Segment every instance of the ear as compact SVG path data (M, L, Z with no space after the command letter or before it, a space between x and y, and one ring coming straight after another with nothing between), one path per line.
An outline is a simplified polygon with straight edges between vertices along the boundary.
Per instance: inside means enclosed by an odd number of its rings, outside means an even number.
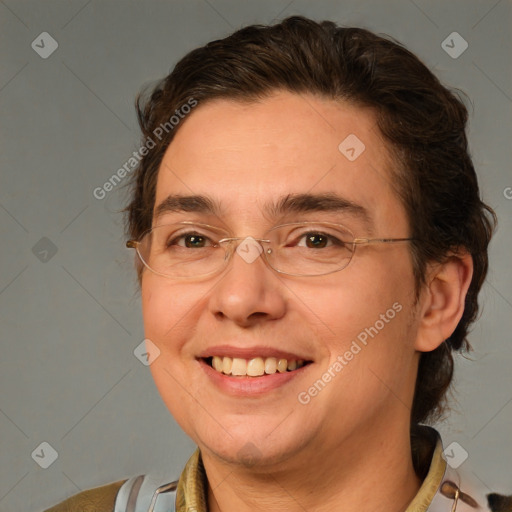
M446 340L454 331L464 312L465 300L471 281L473 273L473 261L471 255L466 252L452 253L444 263L434 263L430 265L427 274L427 283L421 293L419 307L418 332L415 344L415 349L421 352L428 352L434 350Z

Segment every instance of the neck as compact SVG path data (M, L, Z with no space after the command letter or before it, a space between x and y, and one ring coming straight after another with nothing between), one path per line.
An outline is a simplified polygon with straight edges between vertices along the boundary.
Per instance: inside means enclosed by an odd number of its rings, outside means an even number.
M208 494L209 512L222 512L236 510L242 512L256 512L265 510L323 512L337 510L356 510L360 512L381 511L404 511L417 492L421 484L415 473L412 462L409 431L397 431L391 432L387 429L376 436L374 431L366 433L359 432L335 448L322 449L316 446L286 461L255 469L227 464L203 451L203 462L208 479Z

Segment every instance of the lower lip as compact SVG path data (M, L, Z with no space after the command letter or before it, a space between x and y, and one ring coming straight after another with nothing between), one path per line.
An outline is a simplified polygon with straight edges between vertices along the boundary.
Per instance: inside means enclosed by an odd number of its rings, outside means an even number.
M306 365L296 370L281 373L277 372L269 375L264 375L260 377L246 377L248 376L235 377L226 375L215 370L203 360L199 360L200 366L214 385L230 395L241 396L258 396L269 392L279 388L302 374L309 365Z

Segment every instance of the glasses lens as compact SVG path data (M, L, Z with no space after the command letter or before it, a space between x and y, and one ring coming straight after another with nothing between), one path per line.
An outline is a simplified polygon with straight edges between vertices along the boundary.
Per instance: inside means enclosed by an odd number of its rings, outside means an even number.
M227 237L228 233L222 229L202 224L180 223L158 226L146 233L141 240L138 249L139 255L144 264L155 273L170 277L197 277L209 275L222 269L228 260L227 245L218 242ZM315 276L327 274L341 270L348 265L353 255L355 247L353 234L345 228L339 225L326 223L292 223L272 228L266 237L270 243L265 252L267 261L271 267L282 273L300 276Z
M287 274L302 276L310 276L328 274L345 268L351 260L354 250L354 237L351 232L339 225L323 223L295 223L276 227L270 231L271 250L267 252L267 258L270 264L274 269Z
M216 242L225 236L224 232L209 226L198 224L183 224L158 225L143 237L139 246L139 254L145 265L158 274L171 277L195 277L209 274L221 268L225 261L225 250Z

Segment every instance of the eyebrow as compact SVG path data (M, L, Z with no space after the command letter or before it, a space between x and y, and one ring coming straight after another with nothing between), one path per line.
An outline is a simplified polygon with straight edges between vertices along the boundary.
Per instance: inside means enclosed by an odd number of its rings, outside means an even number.
M332 193L312 194L307 193L303 194L289 194L281 198L276 202L270 202L265 205L265 210L272 217L276 218L288 213L333 212L343 212L360 219L370 228L373 224L371 216L366 208L349 200ZM183 213L181 212L208 214L221 216L221 205L204 195L168 195L155 209L153 217L157 218L168 212Z

